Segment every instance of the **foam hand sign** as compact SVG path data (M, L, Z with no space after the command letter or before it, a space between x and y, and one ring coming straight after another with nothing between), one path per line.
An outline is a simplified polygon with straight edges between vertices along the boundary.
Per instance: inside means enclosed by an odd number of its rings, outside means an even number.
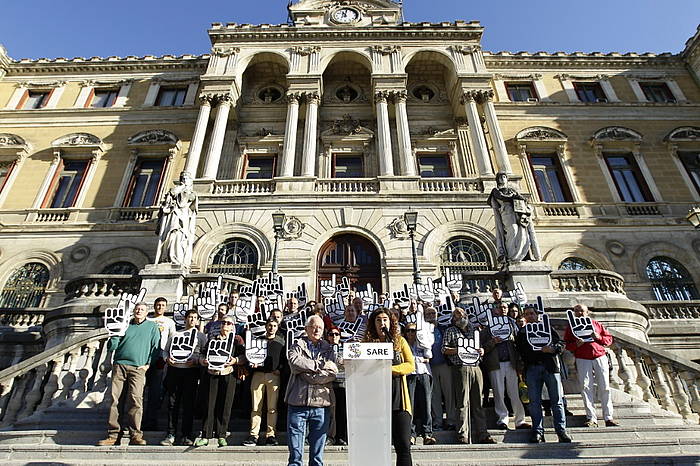
M256 296L252 286L242 286L239 291L239 297L235 304L234 314L237 322L242 323L247 322L247 318L254 313Z
M247 316L248 329L256 338L265 334L265 327L268 317L268 315L265 310L264 306L262 306L260 311Z
M325 280L320 280L320 295L326 298L330 298L334 296L336 292L336 277L333 273L331 279Z
M459 337L457 343L458 357L465 365L472 366L478 365L481 357L479 335L479 331L474 331L474 336L470 338Z
M361 338L363 333L362 329L363 325L363 319L357 318L355 322L351 322L343 321L338 324L338 326L340 333L341 342L352 341L357 341Z
M267 297L284 296L283 285L283 279L281 275L269 272L267 277L262 277L258 279L259 286L258 287L258 295Z
M510 295L512 301L522 307L527 301L527 296L523 287L521 283L517 282L515 288L515 289L511 291Z
M478 297L474 297L472 301L473 308L475 317L480 325L484 326L488 326L489 322L488 317L491 313L490 307L487 301L481 302Z
M427 279L425 283L415 284L416 293L419 299L425 302L433 303L435 299L435 292L432 279Z
M299 308L305 306L308 300L307 294L306 287L305 283L301 282L303 283L297 287L297 290L287 293L287 300L293 297L297 299Z
M246 345L246 358L253 367L262 365L267 357L267 346L268 342L267 338L257 338L253 336L251 331L249 329L246 333L245 347Z
M303 309L305 310L300 311L293 315L289 316L285 319L286 328L293 330L297 334L302 335L305 329L305 324L309 314L308 309Z
M450 296L450 291L444 283L444 277L443 280L437 281L433 283L434 289L435 298L434 302L444 303L447 296Z
M539 322L529 323L525 324L526 337L528 342L534 351L540 351L545 347L550 345L552 341L550 322L547 314L542 314Z
M340 294L336 294L335 297L324 298L324 304L326 312L334 323L341 322L344 318L344 313L345 307L343 299Z
M397 291L392 293L395 302L403 312L409 307L410 303L411 297L410 298L411 292L407 284L404 283L403 290Z
M439 326L450 326L452 318L454 309L451 297L448 296L445 303L438 306L436 310L437 322Z
M343 299L347 299L349 297L350 289L350 284L349 279L346 276L342 277L341 282L337 285L336 290L337 293L341 295Z
M104 325L110 336L123 336L127 329L132 316L131 314L131 310L128 310L123 307L119 307L115 308L109 308L105 309Z
M185 317L188 311L194 308L194 304L195 300L194 296L188 296L188 301L185 303L173 303L173 316L177 326L180 327L185 327Z
M367 307L371 305L375 305L377 301L377 295L376 291L373 291L371 284L368 283L366 286L366 290L358 291L356 292L356 296L361 298L364 306Z
M208 288L196 297L195 302L199 316L203 319L211 319L216 312L218 296L217 289L213 288Z
M494 316L492 310L491 312L487 312L488 326L492 335L501 339L502 340L508 340L511 336L513 331L512 320L509 316Z
M408 326L408 324L413 324L416 326L416 330L419 332L422 330L424 323L423 311L419 310L416 312L408 313L405 317L405 322Z
M207 360L209 369L217 371L223 370L228 364L232 356L234 344L234 333L230 333L226 339L215 338L209 341L207 352Z
M196 344L197 336L197 331L194 327L185 331L175 333L170 348L170 358L176 363L185 363L189 361L192 356Z
M594 329L592 321L590 317L576 317L572 310L567 310L567 316L573 334L578 338L586 342L594 342L593 334L595 329Z
M447 288L452 292L458 293L462 290L463 284L463 279L461 274L452 272L446 267L445 272L443 279Z
M141 288L138 294L132 294L124 292L120 296L117 306L117 308L122 308L126 310L130 315L134 308L138 303L143 301L148 291L144 288Z
M204 297L208 296L213 293L215 305L216 306L221 303L228 303L228 293L224 289L223 278L220 274L216 281L203 282L199 284L198 295L200 297Z

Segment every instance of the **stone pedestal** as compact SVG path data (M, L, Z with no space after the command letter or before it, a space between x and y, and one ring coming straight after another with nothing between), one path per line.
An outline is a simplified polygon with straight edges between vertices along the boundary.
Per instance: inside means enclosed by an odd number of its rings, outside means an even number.
M147 290L145 301L151 304L157 297L163 297L167 299L170 307L174 303L179 301L184 293L185 283L185 277L190 271L186 268L178 265L168 263L148 264L139 273L142 279L141 286Z
M506 286L508 290L514 290L517 283L521 283L523 288L529 297L553 292L552 284L549 276L552 271L552 267L541 261L526 261L508 265L505 271L506 275Z

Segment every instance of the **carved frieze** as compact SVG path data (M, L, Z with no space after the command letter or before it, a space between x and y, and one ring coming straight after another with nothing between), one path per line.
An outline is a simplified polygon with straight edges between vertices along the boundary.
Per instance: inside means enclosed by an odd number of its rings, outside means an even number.
M642 135L628 128L616 126L610 126L597 131L593 136L593 141L627 141L640 142L642 139Z
M175 145L179 143L179 138L174 134L165 130L155 129L151 130L143 131L132 136L128 140L128 144L133 145Z
M675 129L667 136L666 140L671 142L694 141L700 139L700 127L681 127Z
M0 133L0 147L15 146L20 146L25 145L25 141L20 137L16 135L7 133Z
M527 128L521 131L516 135L515 139L519 141L558 141L567 140L567 136L563 133L555 129L542 126L538 126Z
M101 139L94 135L87 133L73 133L64 136L52 142L52 146L78 146L76 147L85 146L98 146L102 144Z

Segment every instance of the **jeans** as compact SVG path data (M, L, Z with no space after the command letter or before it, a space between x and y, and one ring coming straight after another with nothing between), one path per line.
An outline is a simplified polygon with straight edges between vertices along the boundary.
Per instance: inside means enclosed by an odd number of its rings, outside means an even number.
M408 388L412 405L413 417L413 421L411 435L432 436L433 431L432 422L431 406L432 396L432 379L431 374L412 374L407 376Z
M167 433L176 437L178 422L180 415L180 410L182 410L182 416L181 433L183 437L192 439L192 429L194 413L194 408L196 401L196 394L200 371L198 367L184 368L179 368L170 366L167 370L164 385L168 394L167 400L168 404L168 422Z
M164 393L162 384L165 373L164 361L160 359L150 365L146 373L146 382L147 402L144 417L144 423L149 429L157 429L158 417L162 404ZM162 365L164 367L158 367Z
M392 413L392 427L391 431L392 435L392 439L397 458L396 462L396 466L412 466L411 447L410 441L411 425L411 415L407 411L401 410L394 410Z
M539 434L543 434L542 391L544 385L546 385L551 403L551 407L554 420L554 428L557 433L565 432L566 428L566 421L562 399L563 390L559 373L549 373L543 365L532 365L527 368L526 375L526 381L528 388L528 393L530 401L529 408L533 426L533 430Z
M307 427L309 432L309 466L323 466L323 451L326 439L326 435L330 419L330 408L295 406L288 406L287 421L287 432L289 453L288 466L303 466L304 439Z

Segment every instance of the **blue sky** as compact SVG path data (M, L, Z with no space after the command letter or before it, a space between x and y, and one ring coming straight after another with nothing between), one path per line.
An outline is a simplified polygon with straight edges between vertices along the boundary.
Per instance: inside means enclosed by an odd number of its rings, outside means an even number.
M211 22L264 23L286 22L286 0L121 0L117 3L98 0L1 0L0 40L12 58L21 58L163 54L207 53L210 47L206 31ZM528 0L404 0L406 21L424 21L479 20L486 29L482 44L489 51L559 51L680 52L687 39L693 35L700 20L700 0Z

